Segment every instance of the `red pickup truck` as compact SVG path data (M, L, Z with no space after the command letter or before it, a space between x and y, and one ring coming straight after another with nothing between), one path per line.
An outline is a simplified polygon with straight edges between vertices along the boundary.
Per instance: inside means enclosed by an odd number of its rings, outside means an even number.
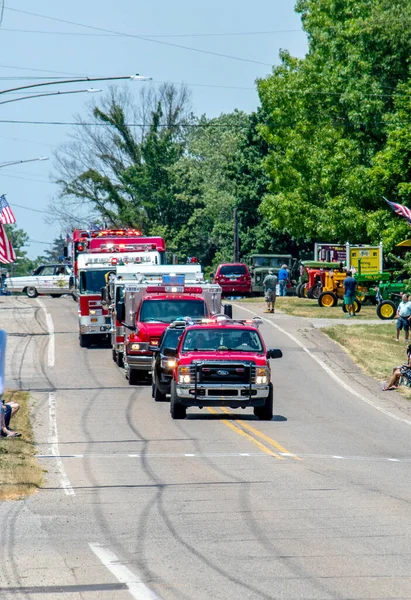
M173 419L185 419L187 407L226 406L233 408L253 407L255 415L262 420L271 420L273 415L273 389L269 359L282 358L282 352L278 349L267 349L257 327L261 320L256 318L251 321L238 321L222 316L189 326L185 330L179 342L177 349L165 348L162 354L176 359L171 386L170 412Z

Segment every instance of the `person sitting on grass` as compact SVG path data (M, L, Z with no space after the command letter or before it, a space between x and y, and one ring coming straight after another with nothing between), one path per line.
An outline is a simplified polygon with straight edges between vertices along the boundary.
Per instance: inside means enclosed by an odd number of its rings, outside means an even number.
M344 286L344 303L347 309L347 318L355 317L355 291L357 283L354 277L352 277L352 272L347 270L347 276L343 282Z
M405 338L405 342L408 343L409 335L410 322L411 312L411 303L409 300L409 295L405 293L402 295L402 299L398 307L396 317L397 321L396 326L396 342L399 342L400 331L404 328Z
M407 361L400 366L394 367L392 375L390 380L387 385L383 385L383 391L389 391L393 390L398 389L399 385L400 385L401 377L405 375L408 370L411 378L411 344L408 344L406 352L407 352Z
M19 404L13 401L6 403L1 398L1 437L19 437L22 435L15 431L10 428L10 421L12 417L17 413L20 408Z

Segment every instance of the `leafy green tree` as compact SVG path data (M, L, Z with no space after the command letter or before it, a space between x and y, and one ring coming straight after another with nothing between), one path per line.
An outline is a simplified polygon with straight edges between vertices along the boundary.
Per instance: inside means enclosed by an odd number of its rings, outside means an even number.
M411 0L365 0L361 2L354 0L299 0L296 5L309 39L309 52L303 60L295 59L286 52L281 53L281 63L266 80L259 80L258 87L266 119L260 130L269 148L265 164L270 180L269 191L261 206L262 214L274 227L297 238L304 237L309 240L361 243L383 241L388 249L404 235L405 226L384 205L382 194L397 200L401 192L404 202L410 200L406 167L408 138L403 131L409 86L409 58L411 51Z

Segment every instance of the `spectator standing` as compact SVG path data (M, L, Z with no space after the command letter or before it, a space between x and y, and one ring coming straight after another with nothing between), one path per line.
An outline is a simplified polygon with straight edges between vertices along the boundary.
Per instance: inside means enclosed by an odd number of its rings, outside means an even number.
M404 328L405 336L405 340L408 344L410 323L411 311L411 303L409 300L409 295L404 293L402 296L402 299L398 307L396 317L397 321L396 326L396 342L399 342L400 331Z
M279 288L279 295L282 296L286 296L286 287L289 276L287 265L283 264L278 274Z
M355 292L357 283L354 277L352 277L352 272L347 270L347 276L344 281L344 303L347 309L347 318L355 317Z
M267 308L266 313L274 313L275 309L276 295L276 290L278 279L274 273L273 269L269 269L268 273L263 282L265 300L267 304Z

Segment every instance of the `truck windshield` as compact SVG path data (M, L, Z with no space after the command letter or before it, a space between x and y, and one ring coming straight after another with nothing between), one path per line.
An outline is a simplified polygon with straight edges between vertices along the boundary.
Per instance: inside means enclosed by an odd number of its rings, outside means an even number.
M174 321L185 317L198 318L202 318L206 316L205 309L205 305L203 300L185 300L177 299L166 299L162 300L158 299L148 300L143 301L139 318L139 322L155 322L170 323Z
M101 293L101 288L106 286L105 274L113 270L107 269L108 270L82 271L80 273L80 293Z
M288 264L288 260L283 257L267 257L261 256L259 257L253 257L253 263L254 267L268 267L279 268L284 263Z
M182 351L200 351L233 350L236 352L263 352L263 346L259 335L257 331L240 329L219 329L213 328L209 329L202 327L199 329L194 329L186 333L183 344Z

